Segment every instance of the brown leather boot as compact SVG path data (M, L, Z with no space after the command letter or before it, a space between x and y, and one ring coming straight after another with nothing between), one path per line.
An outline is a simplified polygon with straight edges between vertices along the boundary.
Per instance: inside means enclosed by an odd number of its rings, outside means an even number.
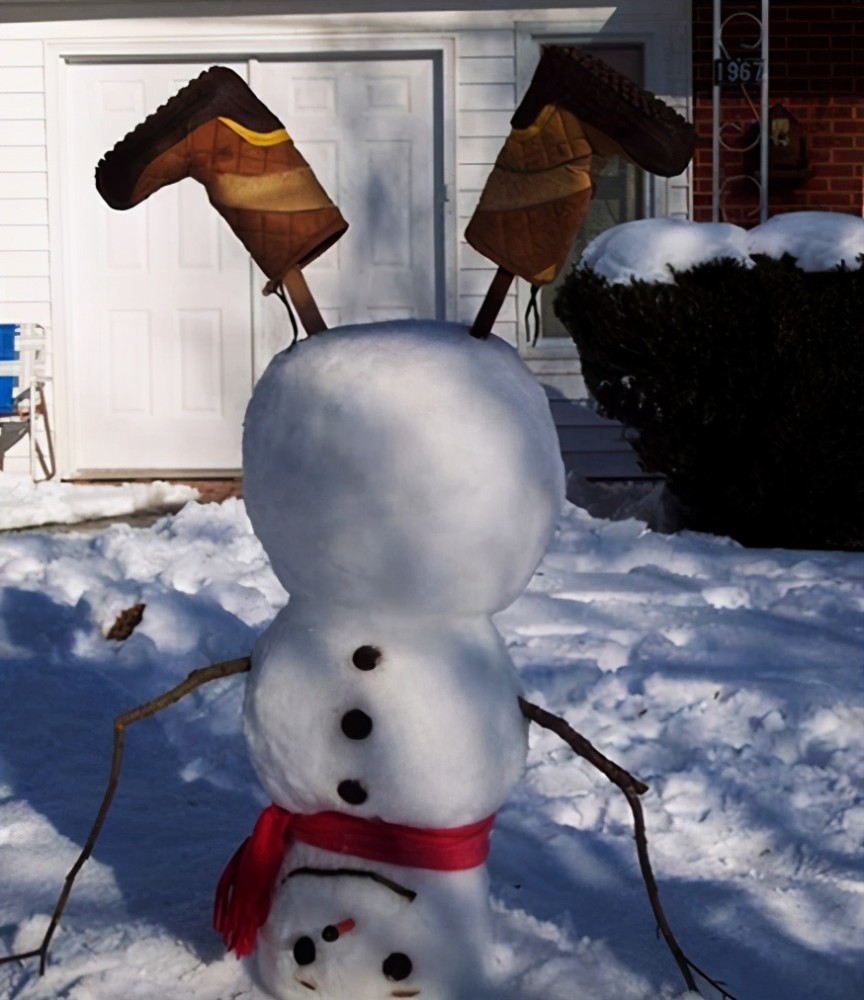
M649 172L662 176L674 176L683 172L692 158L695 146L695 128L664 102L601 60L573 47L545 46L529 87L511 121L513 128L525 128L534 122L547 104L552 103L569 112L580 120L595 153L605 156L617 153Z
M471 328L471 335L483 339L489 334L514 277L519 276L536 286L552 282L565 264L573 241L587 212L593 191L591 177L592 149L577 118L549 103L529 127L513 129L501 150L465 232L467 243L498 265L498 271Z
M546 47L528 90L511 120L512 131L498 157L465 233L467 242L499 267L470 332L480 339L488 335L515 275L537 286L553 281L564 265L590 203L592 158L619 155L650 171L668 176L683 172L693 153L694 128L673 110L604 63L574 48Z
M477 207L464 234L469 244L496 264L534 284L542 284L554 280L567 258L571 244L588 208L592 190L590 173L592 150L577 119L549 104L528 128L513 130L504 145L488 178Z
M299 271L341 238L348 226L279 121L232 70L216 66L204 72L132 131L102 158L96 169L96 187L110 207L125 210L141 202L162 187L191 176L205 186L210 200L269 279L264 291L266 295L286 284L308 334L326 328Z

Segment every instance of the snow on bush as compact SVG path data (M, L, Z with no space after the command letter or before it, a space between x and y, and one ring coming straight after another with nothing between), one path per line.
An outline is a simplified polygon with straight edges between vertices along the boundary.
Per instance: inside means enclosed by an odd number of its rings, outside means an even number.
M664 218L639 220L614 226L594 238L584 250L580 263L614 283L636 280L672 283L671 268L680 271L711 260L730 259L750 265L753 255L762 254L777 258L786 253L792 255L804 271L824 271L843 264L849 267L861 266L858 258L864 253L864 219L840 213L803 211L779 215L749 230L727 223L699 223L686 220Z

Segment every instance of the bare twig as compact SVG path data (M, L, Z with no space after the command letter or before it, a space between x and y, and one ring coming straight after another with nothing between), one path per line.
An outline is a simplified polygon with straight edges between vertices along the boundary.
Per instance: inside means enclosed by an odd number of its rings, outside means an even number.
M50 923L39 948L26 952L0 958L0 964L40 957L40 975L45 973L49 946L72 889L75 878L91 854L108 813L118 784L123 755L126 727L172 705L197 688L211 681L248 671L252 665L249 657L218 663L192 671L183 682L153 699L117 717L114 721L114 738L111 768L107 786L96 817L81 853L67 875L60 895L54 909Z
M584 737L576 731L563 719L520 697L519 702L522 713L526 718L555 733L578 754L599 770L613 783L623 791L631 788L637 796L643 794L648 790L648 786L637 779L628 772L605 756Z
M564 719L520 698L519 702L522 713L526 718L555 733L579 755L588 761L622 791L627 799L633 816L637 854L642 875L657 924L679 968L689 990L699 993L693 973L694 971L722 994L724 1000L736 1000L731 994L689 960L677 942L663 910L659 896L659 892L649 859L646 829L640 796L648 790L647 786L601 753L584 737L573 729Z

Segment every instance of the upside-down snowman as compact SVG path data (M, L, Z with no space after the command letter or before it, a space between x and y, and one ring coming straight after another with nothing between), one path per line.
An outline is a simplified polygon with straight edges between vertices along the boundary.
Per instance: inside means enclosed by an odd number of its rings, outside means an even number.
M244 445L245 495L250 518L291 600L255 646L243 721L251 757L267 793L279 807L260 843L275 836L280 861L285 838L297 840L279 871L274 908L259 937L258 962L265 985L278 997L296 997L315 987L328 997L426 996L455 999L476 994L490 948L484 929L488 890L484 866L492 817L522 772L526 750L526 724L520 713L516 672L490 616L519 596L543 554L564 498L562 462L545 395L509 347L498 340L471 339L462 325L398 323L337 329L305 341L275 359L255 390L247 415ZM382 876L415 894L413 900L382 883L355 875L323 876L319 872L347 867ZM243 872L241 856L236 883L237 898L254 878ZM319 876L295 874L309 867Z
M491 950L486 861L494 815L522 773L527 744L517 673L491 617L520 596L545 552L563 500L565 474L545 393L511 347L488 333L513 274L541 284L558 274L590 197L593 155L613 151L658 172L679 173L689 158L690 135L682 120L627 90L590 59L559 51L543 58L466 236L500 266L475 326L409 321L325 329L300 270L344 233L346 225L275 116L228 70L215 67L193 82L107 154L97 169L97 187L113 208L130 208L167 183L194 176L270 278L266 292L286 288L310 336L277 355L253 391L244 430L244 492L250 520L291 600L255 644L242 721L252 762L272 803L228 865L218 888L214 923L231 951L254 955L258 980L274 997L352 1000L423 996L427 1000L455 1000L504 995L488 960ZM583 100L586 81L594 104L603 88L615 93L617 119L603 132L603 115ZM676 141L666 154L657 152L657 132Z

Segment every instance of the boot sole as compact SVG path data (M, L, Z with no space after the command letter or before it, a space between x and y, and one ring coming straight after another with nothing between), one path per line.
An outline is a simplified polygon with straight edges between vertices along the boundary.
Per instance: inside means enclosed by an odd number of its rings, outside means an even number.
M219 116L229 117L250 130L265 133L284 128L283 124L253 93L242 78L226 67L214 66L199 75L116 144L97 164L95 178L97 191L111 208L121 210L132 207L131 196L139 177L150 163L201 125Z
M639 166L652 173L668 177L683 173L692 157L695 145L694 127L664 102L600 60L579 49L556 46L545 48L530 86L511 120L512 127L522 129L529 127L547 104L554 104L570 112L582 121L612 139Z

